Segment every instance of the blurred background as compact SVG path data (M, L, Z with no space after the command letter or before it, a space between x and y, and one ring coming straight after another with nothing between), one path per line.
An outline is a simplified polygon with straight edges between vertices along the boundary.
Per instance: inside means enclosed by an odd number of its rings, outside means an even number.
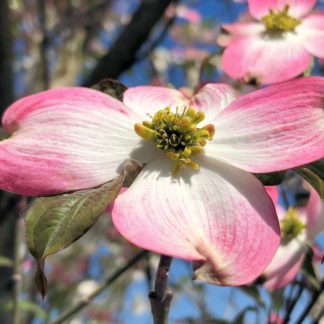
M235 83L223 74L220 64L222 49L216 44L222 24L235 21L247 8L245 1L232 0L0 0L0 106L1 112L17 98L49 88L78 85L91 86L106 78L116 79L128 86L147 84L190 88L196 90L206 82L223 82L231 84L242 92L250 91L254 86ZM46 268L49 284L47 297L42 300L35 287L33 279L35 268L33 259L26 250L22 217L29 202L26 198L7 193L0 192L0 324L12 323L13 301L18 295L20 316L19 323L49 323L64 311L101 286L106 278L139 251L118 235L111 224L109 213L104 214L87 234L67 249L48 258ZM170 323L297 323L303 314L302 323L314 323L323 320L324 297L319 289L312 284L315 275L312 260L308 258L306 266L293 283L285 288L270 293L263 288L261 284L235 288L214 286L191 281L191 264L181 260L175 260L171 269L170 286L174 293L170 314ZM145 256L85 307L86 302L66 323L151 323L150 306L147 295L151 288L158 259L156 255L150 254ZM323 75L323 63L316 59L312 74ZM320 250L324 249L323 234L315 239ZM317 276L323 276L323 266L317 259ZM324 8L323 4L318 0L317 7ZM314 306L303 315L310 304ZM12 276L14 267L16 272L16 277ZM315 291L319 295L313 300Z

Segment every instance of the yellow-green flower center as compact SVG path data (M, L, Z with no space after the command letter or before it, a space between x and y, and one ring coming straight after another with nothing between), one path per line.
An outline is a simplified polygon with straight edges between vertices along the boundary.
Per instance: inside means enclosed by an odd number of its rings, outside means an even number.
M294 208L289 208L285 216L286 217L282 219L280 223L281 233L281 240L283 244L287 244L288 243L295 238L300 234L301 234L305 227L304 223L303 223L299 217L297 210Z
M205 118L204 112L198 112L193 108L186 108L180 113L177 108L175 112L172 112L170 107L166 107L165 109L159 111L153 116L151 121L145 121L140 124L135 124L134 128L136 133L143 138L147 140L154 140L157 148L165 152L168 157L175 162L175 166L172 172L174 176L182 167L188 166L194 169L198 169L199 165L192 161L191 157L195 154L200 153L207 142L213 138L215 131L214 126L210 124L198 129L197 125Z
M267 31L274 32L278 32L293 31L297 25L301 24L301 20L290 16L288 14L289 9L289 5L286 5L282 11L276 12L274 12L271 8L268 15L262 18L262 20L267 30Z

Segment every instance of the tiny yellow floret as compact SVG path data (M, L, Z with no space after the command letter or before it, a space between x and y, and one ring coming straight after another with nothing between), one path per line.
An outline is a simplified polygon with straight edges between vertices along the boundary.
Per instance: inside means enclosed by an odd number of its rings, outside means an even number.
M300 234L301 234L305 227L304 223L301 220L296 209L290 207L287 212L284 218L280 221L281 235L281 240L283 244L287 244L295 238Z
M293 31L297 25L298 26L301 22L301 20L290 16L288 14L289 9L289 5L286 5L282 11L276 12L274 12L271 8L268 15L262 18L262 20L267 30L267 31L274 32L282 32Z
M180 113L177 108L174 113L169 106L166 108L156 112L151 121L145 121L141 124L135 124L134 129L137 134L144 139L149 140L154 140L157 148L165 152L168 157L169 158L176 163L172 173L174 176L178 173L180 169L186 166L196 170L199 169L199 165L191 160L191 155L201 153L208 140L212 139L215 133L215 125L209 124L201 128L197 128L197 124L204 120L205 116L203 112L198 112L192 107L186 108Z

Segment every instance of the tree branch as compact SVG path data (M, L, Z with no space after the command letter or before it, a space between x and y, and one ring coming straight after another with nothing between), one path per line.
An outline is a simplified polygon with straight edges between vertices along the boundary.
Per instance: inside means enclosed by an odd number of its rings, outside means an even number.
M304 277L302 281L303 282L296 282L297 288L297 292L296 292L294 297L289 298L287 302L287 308L285 316L283 320L283 324L287 324L289 323L291 314L301 295L302 294L305 287L305 282ZM294 287L292 287L292 291L291 294L293 293Z
M13 272L12 279L14 283L13 300L13 324L17 324L21 323L20 321L19 304L22 285L22 277L20 269L21 258L20 255L20 250L22 226L22 220L19 216L16 221L15 245L14 248L14 267Z
M177 2L177 0L143 0L141 4L133 16L131 21L124 29L108 53L100 59L97 65L84 83L84 86L91 86L97 83L104 78L111 78L115 79L125 70L131 67L136 60L136 53L147 39L152 29L162 16L169 4Z
M48 51L49 41L47 27L47 23L46 2L43 0L38 0L38 7L39 13L40 27L42 35L42 42L41 40L39 51L40 51L41 71L41 78L43 90L49 89L50 85L49 63L48 60Z
M315 290L312 295L306 307L296 322L296 324L302 324L304 320L321 295L324 289L324 280L322 280L320 288Z
M154 324L166 324L168 321L168 315L172 298L172 294L171 290L167 289L167 285L172 258L167 256L161 255L156 275L154 290L149 293L149 298L150 300Z
M7 0L2 0L0 3L0 113L14 100L13 87L13 64L12 41L10 21L10 12Z

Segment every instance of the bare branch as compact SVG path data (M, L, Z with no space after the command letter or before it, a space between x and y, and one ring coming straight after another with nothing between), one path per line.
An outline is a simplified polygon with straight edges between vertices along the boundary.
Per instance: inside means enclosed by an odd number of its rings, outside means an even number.
M171 290L167 289L167 285L168 281L170 266L171 266L172 258L167 256L161 255L160 260L156 274L154 290L149 293L149 297L153 316L154 324L166 324L168 321L168 315L172 298L172 294Z
M177 2L177 0L143 0L136 12L135 12L131 21L122 32L108 53L100 59L97 65L89 77L84 83L85 86L90 86L97 83L104 78L111 78L116 79L120 74L122 72L132 66L136 59L136 53L147 39L151 31L155 25L163 15L169 4Z

